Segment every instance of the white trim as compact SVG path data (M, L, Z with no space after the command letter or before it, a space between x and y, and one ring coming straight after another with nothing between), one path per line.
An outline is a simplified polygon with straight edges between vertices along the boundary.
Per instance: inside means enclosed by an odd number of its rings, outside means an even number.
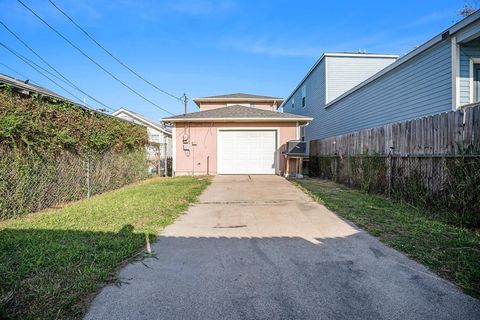
M176 126L174 125L172 129L172 167L172 176L175 176L176 174Z
M328 52L324 52L320 57L310 69L304 77L294 89L290 95L285 99L280 107L282 107L284 103L288 101L298 90L305 81L321 62L327 57L354 57L377 58L385 58L394 59L392 58L398 59L400 55L390 54L380 54L358 53L344 53Z
M145 126L149 126L156 129L157 130L162 132L167 135L171 135L172 133L163 128L159 125L142 116L140 116L126 109L122 108L120 108L112 113L112 116L114 116L126 121L128 121L128 120L120 118L118 115L122 113L126 114L135 119L143 123Z
M163 121L166 122L290 122L301 121L308 122L314 119L310 117L295 117L293 118L169 118L164 118Z
M330 106L349 95L355 91L380 77L410 60L420 54L443 41L442 35L446 33L450 36L468 26L480 18L480 10L477 10L476 12L465 18L439 34L415 49L411 51L375 74L371 77L346 92L328 103L325 107L326 108ZM290 95L285 101L288 101L292 95L296 92L301 85L309 76L320 62L327 54L323 54L319 59Z
M451 71L452 77L452 109L457 110L459 103L459 51L459 47L457 43L457 39L454 35L451 39L451 63L452 73Z
M222 128L217 128L216 137L216 174L219 174L218 170L219 152L219 146L218 139L220 131L276 131L276 144L275 148L277 153L275 157L275 174L279 176L280 170L279 171L280 159L280 154L279 150L280 144L280 128L276 127L226 127Z
M324 76L325 90L324 94L325 100L325 104L327 104L329 100L328 91L328 86L329 80L328 82L329 77L328 68L328 58L329 57L325 58L325 67Z
M278 107L283 104L284 100L283 98L276 97L268 98L226 98L228 97L220 98L222 97L215 98L211 98L205 97L207 98L194 98L192 101L200 108L202 103L215 102L233 102L237 101L242 102L274 102L272 103L278 106Z
M191 99L195 102L199 102L220 101L268 101L268 102L272 101L274 102L279 101L283 101L283 98L278 97L276 98L235 98L223 97L219 97L217 98L197 98Z
M480 58L476 58L472 57L469 60L469 103L474 103L474 64L480 64Z

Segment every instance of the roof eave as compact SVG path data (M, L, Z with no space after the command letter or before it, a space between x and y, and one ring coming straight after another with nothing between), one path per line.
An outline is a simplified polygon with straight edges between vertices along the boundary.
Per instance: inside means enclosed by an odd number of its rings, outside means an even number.
M448 31L449 35L447 39L451 39L452 35L467 27L480 18L480 10L477 11L456 23L424 43L420 46L398 59L394 62L364 81L328 103L324 108L327 108L364 86L401 65L416 56L443 41L442 36ZM314 65L308 72L306 75L279 107L283 107L285 103L289 100L302 84L325 57L331 55L328 53L324 53L317 61Z
M165 118L161 121L168 123L181 122L308 122L314 119L310 117L299 117L297 118L172 118L174 119Z
M172 135L172 133L163 128L157 124L154 123L148 120L149 119L142 118L138 116L134 113L125 108L121 108L112 113L112 116L114 116L118 117L118 114L122 113L122 112L127 114L132 117L133 117L139 121L141 121L146 126L148 125L168 135ZM129 120L121 119L127 121Z
M297 85L286 99L283 100L282 104L277 107L277 109L283 107L284 103L287 102L300 87L305 81L321 62L325 57L354 57L361 56L359 57L379 58L383 58L398 59L400 56L396 54L380 54L358 53L346 53L328 52L324 52L317 60L307 73Z
M453 35L473 23L480 18L480 10L477 10L476 12L458 22L421 45L378 72L356 86L345 92L325 105L325 108L329 108L336 103L345 98L354 92L372 82L387 73L390 72L403 64L409 61L420 54L444 41L450 41ZM443 35L448 32L448 37L444 39Z

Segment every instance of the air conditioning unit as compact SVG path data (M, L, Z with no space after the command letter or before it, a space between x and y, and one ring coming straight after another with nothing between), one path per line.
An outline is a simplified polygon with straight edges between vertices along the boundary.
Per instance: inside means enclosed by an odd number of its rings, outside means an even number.
M291 140L293 141L288 141L286 144L286 155L289 156L308 157L307 150L307 142L303 141Z

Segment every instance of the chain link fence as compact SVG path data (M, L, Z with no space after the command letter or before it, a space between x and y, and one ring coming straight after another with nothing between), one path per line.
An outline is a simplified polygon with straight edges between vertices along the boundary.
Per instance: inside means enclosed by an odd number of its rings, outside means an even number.
M310 176L328 179L372 193L381 194L413 204L433 209L440 214L446 214L456 223L477 227L480 226L480 154L456 155L394 155L381 155L311 156L307 169Z
M87 156L64 152L52 158L43 158L34 154L25 153L0 151L0 220L6 219L37 211L67 202L85 198L124 186L131 183L148 177L148 163L143 149L134 152L126 153L107 152L100 154L94 154Z

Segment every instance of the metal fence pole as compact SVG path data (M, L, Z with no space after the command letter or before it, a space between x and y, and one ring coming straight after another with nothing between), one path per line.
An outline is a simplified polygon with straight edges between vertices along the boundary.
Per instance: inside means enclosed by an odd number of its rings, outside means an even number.
M163 147L164 155L164 176L167 177L168 175L168 168L167 151L167 143L164 143Z
M91 192L90 175L90 158L91 157L87 156L86 169L86 180L87 194L87 198L90 198L91 196Z
M391 151L388 155L388 160L387 158L388 164L388 197L391 198L392 178L393 180L392 174L393 170L392 169L392 158Z

